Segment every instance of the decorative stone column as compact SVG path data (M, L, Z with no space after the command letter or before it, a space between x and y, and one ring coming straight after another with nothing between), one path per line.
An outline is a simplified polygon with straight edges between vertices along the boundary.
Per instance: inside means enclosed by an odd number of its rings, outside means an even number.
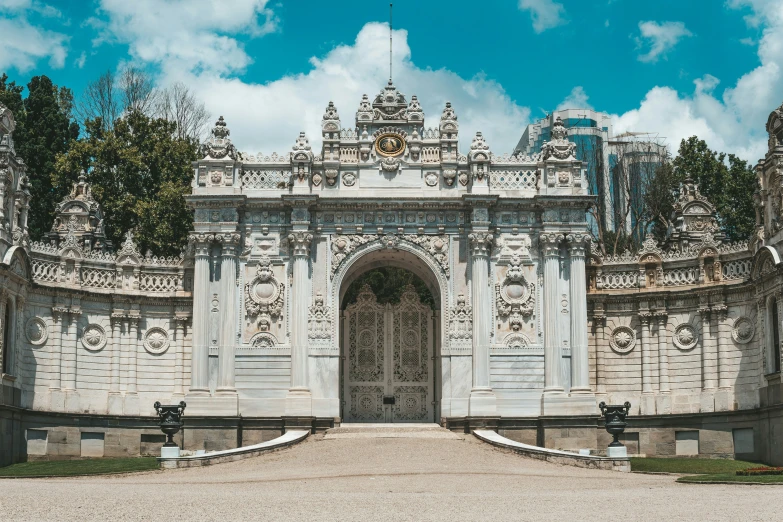
M139 348L139 338L138 329L140 318L138 315L130 315L128 318L128 335L129 339L128 362L128 373L127 394L137 394L137 356Z
M69 317L66 336L62 343L68 349L63 351L63 359L67 364L66 366L67 370L64 377L63 388L69 390L76 390L76 371L77 369L76 360L78 348L76 343L79 343L81 338L78 334L78 321L81 314L81 310L77 308L71 308L68 313Z
M184 394L184 351L185 329L188 318L185 316L175 316L174 320L175 324L175 378L174 395L178 397Z
M588 236L584 234L568 234L567 239L570 257L570 271L569 290L571 306L570 321L571 343L572 379L571 393L590 393L588 345L587 338L587 307L585 267L585 252Z
M308 313L310 301L310 245L314 236L306 229L292 232L288 237L293 256L293 270L291 320L291 386L286 399L286 416L310 416L312 412L312 399L308 381L308 359L309 355L308 338Z
M110 315L111 325L111 378L108 399L108 413L111 415L121 415L123 411L122 401L120 393L120 363L121 347L122 325L125 314L121 311L115 311Z
M658 343L659 357L660 393L670 393L669 367L668 354L667 329L668 317L666 313L660 313L656 314L658 321Z
M233 233L216 234L216 240L222 244L220 280L219 289L221 302L220 313L220 338L218 356L218 381L215 393L236 395L235 380L235 354L237 339L236 323L237 285L237 250L239 246L240 234L234 231Z
M595 346L595 374L596 378L595 383L597 393L606 393L604 376L605 366L603 350L606 345L605 331L606 329L606 316L602 313L595 313L593 316L593 322L596 341Z
M733 397L731 383L726 367L729 354L729 340L731 337L731 327L728 321L728 307L725 305L717 305L712 308L713 314L717 322L717 356L716 360L718 380L718 389L715 395L715 411L728 411L732 409Z
M641 415L651 415L655 414L655 402L652 381L652 364L650 338L651 320L654 315L649 312L640 312L639 317L641 325L642 374L642 394L640 408Z
M489 351L492 327L490 313L489 276L489 258L493 235L485 231L469 233L470 253L471 292L473 316L472 372L473 381L469 401L469 416L487 416L496 414L496 397L490 385L489 356Z
M714 401L714 393L716 386L717 375L715 369L716 359L716 351L711 341L711 321L712 315L709 307L704 306L698 309L701 316L701 353L702 381L703 387L701 397L701 412L713 412L715 408Z
M194 234L189 235L189 241L195 244L195 260L193 288L193 343L191 365L191 383L189 394L196 395L209 395L208 361L209 353L209 344L210 286L210 278L211 248L214 235L210 234Z
M0 290L0 374L3 367L4 361L3 362L4 355L5 329L9 327L6 323L5 319L6 317L6 309L9 292L5 287ZM0 181L0 187L3 187L4 182ZM4 202L0 199L0 205ZM2 195L1 191L0 195Z
M544 256L544 283L543 310L545 364L545 386L544 393L562 393L564 388L561 382L561 374L562 356L559 341L557 320L559 316L558 284L560 267L560 243L565 239L563 235L556 233L542 233L539 238L539 244Z

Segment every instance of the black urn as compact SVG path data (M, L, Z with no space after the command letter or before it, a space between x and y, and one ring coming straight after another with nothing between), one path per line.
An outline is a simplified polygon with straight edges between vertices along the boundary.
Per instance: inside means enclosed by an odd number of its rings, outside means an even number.
M154 406L159 416L159 424L162 432L167 435L167 440L163 447L177 447L177 445L173 440L173 436L183 427L182 418L186 404L183 400L177 405L162 405L159 401L155 401Z
M630 402L626 402L622 405L608 405L604 402L600 402L599 407L605 420L605 428L607 432L613 436L613 440L608 447L623 447L623 445L618 439L619 435L623 433L627 425L626 418L629 412L631 406Z

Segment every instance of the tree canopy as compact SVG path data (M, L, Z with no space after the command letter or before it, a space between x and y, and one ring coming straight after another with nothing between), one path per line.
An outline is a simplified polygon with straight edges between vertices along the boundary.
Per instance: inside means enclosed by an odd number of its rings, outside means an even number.
M197 143L193 139L176 137L176 124L161 118L152 118L134 110L125 116L117 119L112 127L107 128L100 118L86 120L84 138L74 143L68 152L58 157L53 180L57 187L71 187L83 169L86 173L95 197L102 205L106 218L107 236L117 245L121 243L124 233L132 228L142 251L150 249L157 254L172 255L179 253L186 243L187 234L191 227L192 215L185 203L184 196L190 193L190 183L192 176L191 162L197 159Z
M7 75L0 76L0 101L13 112L17 125L14 135L15 149L27 166L27 173L31 195L28 225L31 238L38 239L51 229L54 218L54 202L61 200L71 187L57 187L52 184L52 176L57 156L66 152L79 135L79 127L72 118L73 96L69 89L57 86L46 76L34 76L27 86L27 98L22 99L23 87L7 81Z

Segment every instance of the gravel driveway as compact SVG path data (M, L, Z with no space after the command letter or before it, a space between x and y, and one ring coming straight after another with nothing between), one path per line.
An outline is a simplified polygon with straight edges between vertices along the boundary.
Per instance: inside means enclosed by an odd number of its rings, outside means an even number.
M659 521L682 520L774 520L780 515L779 503L771 500L783 498L783 486L682 485L669 476L625 474L567 467L531 460L484 444L471 436L435 438L326 438L317 435L292 448L242 461L206 467L93 478L0 480L0 519L5 520L142 520L155 521L182 520L411 521L445 520L454 521L524 520L553 521L588 520L615 521L652 520Z

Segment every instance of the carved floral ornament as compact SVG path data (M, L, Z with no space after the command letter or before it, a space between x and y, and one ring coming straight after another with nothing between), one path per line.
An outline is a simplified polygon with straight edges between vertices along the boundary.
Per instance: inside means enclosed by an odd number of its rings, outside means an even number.
M309 328L308 337L314 339L327 339L331 337L331 320L330 307L326 306L324 300L322 293L318 291L315 296L313 305L309 309Z
M25 323L25 334L29 343L35 346L43 345L48 340L48 329L44 320L40 317L32 317Z
M698 341L698 336L694 327L688 323L679 325L675 330L673 337L673 342L678 349L686 351L694 348Z
M169 338L167 331L159 327L154 327L147 330L144 337L144 348L150 353L154 355L159 355L165 353L170 345Z
M750 318L743 316L736 319L732 328L732 337L735 342L739 344L747 344L752 340L755 333L755 324Z
M448 332L451 348L462 348L467 349L472 347L472 332L473 328L472 311L472 307L467 304L466 297L462 292L457 297L455 305L449 310L448 319Z
M255 317L261 331L268 331L271 325L272 318L277 318L282 314L284 302L284 294L285 284L276 279L271 267L271 259L263 254L258 264L256 277L245 285L245 306L248 316Z
M613 330L609 339L612 350L619 354L625 354L629 353L634 349L636 342L636 331L627 326L619 326Z
M96 352L104 348L106 344L106 336L105 331L102 326L93 323L86 326L83 330L81 340L83 347L89 351Z

